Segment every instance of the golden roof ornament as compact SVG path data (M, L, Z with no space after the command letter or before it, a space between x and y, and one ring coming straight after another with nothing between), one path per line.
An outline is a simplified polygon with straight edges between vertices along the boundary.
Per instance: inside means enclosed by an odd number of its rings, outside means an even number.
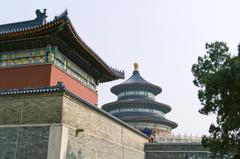
M135 62L134 65L134 70L137 71L138 71L139 67L138 63Z

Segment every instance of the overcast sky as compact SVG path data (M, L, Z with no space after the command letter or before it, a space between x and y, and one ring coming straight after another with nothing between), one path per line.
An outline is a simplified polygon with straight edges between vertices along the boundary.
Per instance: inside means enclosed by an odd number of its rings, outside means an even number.
M35 18L35 10L47 8L48 20L58 15L66 9L68 9L70 19L81 38L109 65L125 71L126 79L131 76L133 69L133 63L138 62L140 66L140 70L141 74L146 80L162 87L163 91L157 98L158 102L166 103L172 107L172 111L166 115L167 118L180 124L173 132L175 133L199 135L208 133L208 127L214 121L214 117L208 117L197 113L201 106L197 98L197 88L192 84L193 77L191 71L191 66L196 62L197 58L205 53L205 42L223 41L227 43L232 53L236 54L237 45L240 41L240 0L126 0L38 0L9 0L1 2L0 19L0 24L25 20L29 20ZM115 85L124 81L119 79L118 81L105 83L99 86L99 105L116 100L116 97L110 93L110 88Z

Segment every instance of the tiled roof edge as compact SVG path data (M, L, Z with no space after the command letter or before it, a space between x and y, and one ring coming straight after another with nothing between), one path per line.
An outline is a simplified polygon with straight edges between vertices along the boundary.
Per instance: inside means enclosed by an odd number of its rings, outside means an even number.
M65 89L65 87L60 85L56 85L56 86L43 87L33 88L28 88L12 89L6 89L0 90L0 98L1 96L16 95L25 94L40 93L55 92L64 91Z

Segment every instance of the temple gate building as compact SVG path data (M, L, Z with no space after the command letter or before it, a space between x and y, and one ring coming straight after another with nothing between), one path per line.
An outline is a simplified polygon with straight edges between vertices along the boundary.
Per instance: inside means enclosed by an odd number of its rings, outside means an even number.
M70 20L66 11L49 22L46 19L46 10L42 11L38 10L36 12L37 17L32 20L0 25L0 136L0 159L97 159L144 159L144 143L148 142L147 138L144 134L105 112L97 107L98 99L97 85L100 83L124 78L124 72L118 71L110 67L89 47L84 43L76 32Z
M89 47L83 42L74 29L67 15L67 11L58 16L52 21L46 23L46 9L42 14L38 9L36 12L37 17L33 20L10 24L0 25L0 64L1 68L0 73L1 76L0 81L0 89L27 88L35 87L52 86L56 85L58 81L62 81L67 89L93 104L97 105L97 92L96 88L99 83L113 80L121 78L124 78L124 73L111 68ZM15 77L17 77L17 83Z

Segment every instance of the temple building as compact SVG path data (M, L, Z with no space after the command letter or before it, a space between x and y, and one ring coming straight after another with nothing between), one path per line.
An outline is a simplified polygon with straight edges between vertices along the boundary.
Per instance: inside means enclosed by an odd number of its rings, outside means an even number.
M75 30L70 20L66 11L56 17L51 21L47 21L46 9L45 11L36 10L36 19L25 21L0 25L0 136L0 159L97 159L144 159L144 145L149 139L142 133L120 120L114 117L97 107L98 99L97 85L101 83L124 78L124 72L112 68L105 63L79 36Z
M177 123L176 123L165 118L165 114L171 111L171 107L165 104L156 101L155 97L163 91L160 87L146 81L140 74L137 62L134 65L134 70L132 75L129 79L122 83L111 88L111 92L117 95L118 99L114 102L108 103L102 106L102 109L108 112L114 116L125 122L148 135L154 134L156 138L163 137L171 137L171 130L177 127Z

